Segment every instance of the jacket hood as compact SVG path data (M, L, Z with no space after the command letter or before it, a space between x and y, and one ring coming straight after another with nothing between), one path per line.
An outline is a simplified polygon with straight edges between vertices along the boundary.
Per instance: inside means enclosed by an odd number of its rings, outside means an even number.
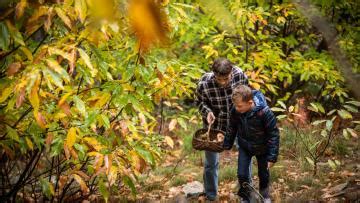
M261 110L267 106L267 104L266 100L264 96L260 91L256 90L252 90L253 98L253 100L255 104L255 108L252 109L253 112L257 112L257 111Z

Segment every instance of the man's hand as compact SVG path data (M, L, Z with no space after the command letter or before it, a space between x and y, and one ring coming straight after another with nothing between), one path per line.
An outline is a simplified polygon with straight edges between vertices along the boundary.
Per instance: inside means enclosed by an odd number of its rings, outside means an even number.
M209 112L207 116L207 120L208 124L210 124L214 122L215 118L215 117L213 113L214 112Z
M270 168L275 164L273 162L268 162L268 168Z

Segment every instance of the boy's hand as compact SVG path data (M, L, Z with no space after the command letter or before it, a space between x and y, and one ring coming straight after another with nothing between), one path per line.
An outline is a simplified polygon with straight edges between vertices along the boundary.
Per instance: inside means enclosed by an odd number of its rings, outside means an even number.
M273 162L268 162L268 168L270 168L275 164Z
M210 124L214 122L215 118L215 117L213 113L214 112L209 112L207 116L207 120L208 124Z

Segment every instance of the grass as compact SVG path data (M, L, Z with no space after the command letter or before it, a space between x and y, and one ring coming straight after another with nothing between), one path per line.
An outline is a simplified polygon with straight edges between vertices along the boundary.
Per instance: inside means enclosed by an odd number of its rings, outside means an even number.
M187 183L187 179L183 176L179 175L180 176L176 176L173 180L172 179L170 185L174 187L182 185Z
M237 179L237 166L233 165L227 165L225 166L219 170L219 180L220 182L225 181L236 181Z
M333 144L332 147L333 151L334 149L335 154L342 156L344 156L348 154L349 154L349 150L347 146L345 140L344 142L344 138L341 137L341 138L336 139Z

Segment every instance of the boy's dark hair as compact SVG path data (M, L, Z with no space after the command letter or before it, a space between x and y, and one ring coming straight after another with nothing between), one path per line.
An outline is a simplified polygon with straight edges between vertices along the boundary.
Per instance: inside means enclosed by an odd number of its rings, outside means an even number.
M232 70L233 66L233 65L228 59L224 58L219 58L215 60L212 66L212 71L213 71L215 75L222 76L226 76L230 74Z
M236 100L241 99L241 101L246 102L247 102L254 98L253 97L251 89L246 85L237 85L233 90L232 95L232 99L234 103L235 101Z

